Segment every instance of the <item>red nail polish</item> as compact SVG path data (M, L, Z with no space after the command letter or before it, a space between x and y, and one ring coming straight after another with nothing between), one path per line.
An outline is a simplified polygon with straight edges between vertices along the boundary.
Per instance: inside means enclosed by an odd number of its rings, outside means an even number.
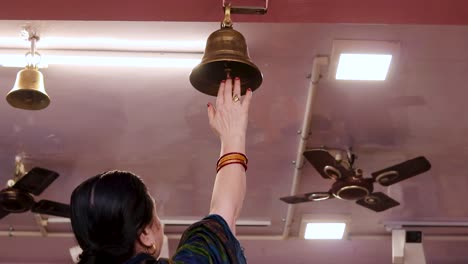
M227 81L225 80L220 81L223 83L224 83Z
M250 88L246 89L251 92L252 92L252 89Z
M235 77L235 80L240 80L240 78L239 77Z
M209 104L208 102L207 107L210 107L210 103Z

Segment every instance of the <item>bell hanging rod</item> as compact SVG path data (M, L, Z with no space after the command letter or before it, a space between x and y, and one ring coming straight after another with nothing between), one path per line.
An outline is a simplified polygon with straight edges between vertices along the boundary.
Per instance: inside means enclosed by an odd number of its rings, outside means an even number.
M264 0L265 4L265 6L260 6L262 7L256 6L233 6L231 5L231 1L227 0L223 0L223 7L225 10L228 6L230 9L230 13L233 14L240 14L259 15L263 15L267 13L269 0Z

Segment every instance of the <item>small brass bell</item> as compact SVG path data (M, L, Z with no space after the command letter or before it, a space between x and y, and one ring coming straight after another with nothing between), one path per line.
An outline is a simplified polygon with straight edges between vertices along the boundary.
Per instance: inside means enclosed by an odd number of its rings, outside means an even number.
M22 109L29 110L40 110L46 108L50 103L50 99L45 90L44 85L44 81L42 73L35 67L31 66L27 66L26 68L20 71L17 75L16 81L14 86L12 90L7 94L6 99L11 106Z
M216 96L219 88L220 82L228 78L240 77L241 81L241 93L244 94L248 88L255 90L260 87L263 80L262 74L258 67L252 62L249 56L246 41L243 35L232 28L232 22L230 16L230 6L225 6L225 18L222 24L221 29L214 32L208 37L204 55L200 64L193 69L190 75L190 81L193 86L201 92L209 95Z

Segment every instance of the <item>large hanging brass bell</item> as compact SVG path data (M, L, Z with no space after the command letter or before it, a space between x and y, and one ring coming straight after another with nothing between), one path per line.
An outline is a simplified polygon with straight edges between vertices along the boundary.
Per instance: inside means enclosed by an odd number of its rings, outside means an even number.
M46 108L50 103L50 99L45 90L44 85L44 81L42 73L35 67L28 66L17 74L16 82L12 90L7 94L6 99L11 106L22 109L29 110L40 110Z
M255 90L260 87L263 80L262 74L258 67L253 63L249 56L246 41L243 35L232 28L232 22L230 19L230 6L225 8L225 18L220 30L215 31L208 37L204 55L200 64L193 69L190 75L190 81L193 86L201 92L209 95L216 96L218 91L219 87L221 81L231 77L239 77L241 80L241 91L243 95L248 88Z

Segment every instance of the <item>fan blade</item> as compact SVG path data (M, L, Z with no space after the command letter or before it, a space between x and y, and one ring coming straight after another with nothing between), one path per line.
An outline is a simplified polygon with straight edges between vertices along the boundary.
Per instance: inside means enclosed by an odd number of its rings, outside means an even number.
M304 154L305 157L319 173L323 178L328 179L337 179L352 176L352 172L348 170L344 167L337 161L335 159L329 152L323 149L315 149L313 150L305 151Z
M375 192L360 200L356 201L357 204L367 208L376 212L380 212L391 208L400 205L399 203L391 198L385 194L380 192Z
M426 158L421 156L404 162L382 170L372 173L372 176L374 180L384 186L388 186L404 180L410 178L427 171L431 168L431 164L429 162Z
M66 204L56 202L47 200L41 200L34 205L31 210L34 213L44 214L49 215L70 218L70 206Z
M311 193L301 194L294 196L283 197L279 199L289 204L294 204L307 202L314 201L318 201L325 200L333 198L333 194L332 196L330 192L313 192Z
M9 212L3 209L1 205L0 207L0 219L1 219L8 215L9 213Z
M17 189L25 191L33 194L37 196L41 194L59 175L58 173L42 168L36 167L31 170L18 181L13 187Z

